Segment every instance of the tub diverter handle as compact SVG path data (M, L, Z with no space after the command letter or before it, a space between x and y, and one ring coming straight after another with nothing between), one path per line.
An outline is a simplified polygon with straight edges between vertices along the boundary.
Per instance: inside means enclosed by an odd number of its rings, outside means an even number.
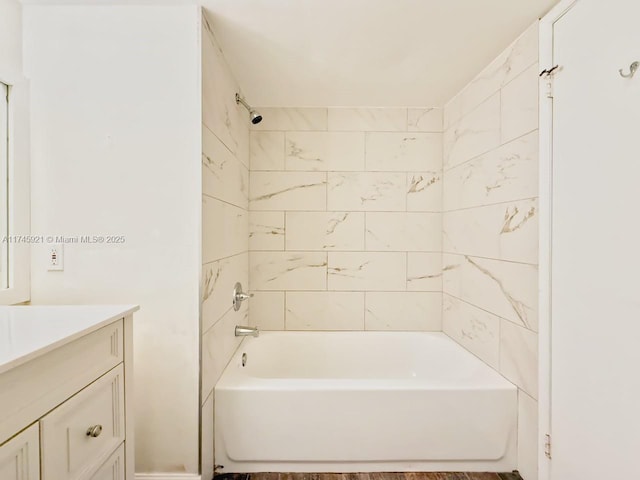
M234 311L238 311L240 309L242 302L254 296L253 294L248 294L243 292L243 288L241 282L237 282L234 287L233 294L233 305Z

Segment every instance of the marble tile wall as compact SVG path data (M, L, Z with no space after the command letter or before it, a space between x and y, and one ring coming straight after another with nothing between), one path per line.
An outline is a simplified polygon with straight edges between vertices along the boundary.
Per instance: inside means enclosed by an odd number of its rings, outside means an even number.
M249 289L249 121L247 112L236 105L235 94L239 89L218 46L206 16L203 11L202 32L202 249L201 308L201 418L202 478L212 478L214 459L213 389L226 365L239 345L239 340L234 335L235 325L249 323L247 303L237 313L232 309L231 296L235 282L240 281L245 288Z
M443 276L443 331L519 387L519 428L518 443L519 471L525 480L537 480L537 378L538 203L538 26L537 21L444 107L443 160L442 268Z
M441 260L442 240L442 110L431 108L260 108L264 120L250 131L249 218L249 262L251 290L255 295L252 301L251 320L264 330L441 330L442 288Z

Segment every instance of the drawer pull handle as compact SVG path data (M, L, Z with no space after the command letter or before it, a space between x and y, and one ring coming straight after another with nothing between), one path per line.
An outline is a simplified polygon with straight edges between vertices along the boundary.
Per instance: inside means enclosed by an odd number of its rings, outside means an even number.
M102 432L103 427L100 424L89 427L86 433L87 436L95 438L99 436Z

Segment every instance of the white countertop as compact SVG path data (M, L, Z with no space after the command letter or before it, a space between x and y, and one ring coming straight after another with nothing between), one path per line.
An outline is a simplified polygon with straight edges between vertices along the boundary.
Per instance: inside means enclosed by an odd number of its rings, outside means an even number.
M139 306L131 305L71 305L37 306L24 305L26 306L0 306L0 374L105 326L138 310Z

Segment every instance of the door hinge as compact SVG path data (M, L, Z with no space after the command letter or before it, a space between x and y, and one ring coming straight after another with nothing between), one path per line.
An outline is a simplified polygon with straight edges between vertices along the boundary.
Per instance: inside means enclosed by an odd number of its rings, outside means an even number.
M546 434L545 436L544 451L545 455L547 458L551 459L551 438L550 434Z
M545 84L544 94L546 98L552 99L554 98L553 89L553 83L552 78L548 78Z

